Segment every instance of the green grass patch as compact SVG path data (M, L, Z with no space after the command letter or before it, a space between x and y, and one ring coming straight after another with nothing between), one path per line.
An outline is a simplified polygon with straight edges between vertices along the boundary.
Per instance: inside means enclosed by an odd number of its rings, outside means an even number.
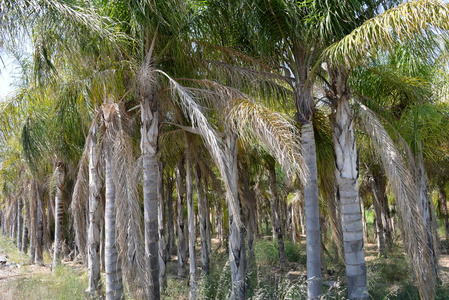
M44 300L85 299L84 290L87 286L87 278L86 274L80 275L75 274L71 267L62 265L53 272L49 272L38 274L33 274L29 277L23 274L23 277L6 282L2 287L2 293L5 293L9 297L3 299L15 299L20 300L37 299Z
M8 257L10 261L20 264L22 268L13 270L9 273L6 269L3 275L3 280L0 285L0 299L5 300L48 300L85 299L84 291L87 286L87 274L81 265L79 271L75 271L71 266L61 265L56 268L55 272L51 272L49 267L35 266L27 265L29 261L29 257L17 249L13 242L6 237L0 235L0 252Z

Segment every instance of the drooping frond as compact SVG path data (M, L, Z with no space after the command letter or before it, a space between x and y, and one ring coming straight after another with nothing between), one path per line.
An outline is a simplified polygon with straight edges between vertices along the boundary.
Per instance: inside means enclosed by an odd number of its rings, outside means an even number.
M297 174L302 182L305 180L305 166L301 154L301 147L299 143L299 132L288 117L272 110L258 103L246 99L244 100L235 100L230 110L228 119L234 130L240 134L244 139L255 139L260 142L267 152L277 160L289 176Z
M87 246L86 239L87 229L88 225L86 223L86 215L85 213L88 209L89 190L88 175L88 169L89 165L88 161L88 157L90 146L90 138L86 140L85 150L82 155L79 163L77 176L76 178L72 196L72 200L70 206L70 210L73 217L74 226L77 244L81 253L84 254Z
M437 0L419 0L405 3L389 10L369 20L339 41L327 48L323 53L322 57L329 63L334 66L340 66L353 67L366 63L375 52L381 50L389 50L393 45L399 41L407 41L419 36L426 39L432 39L432 31L440 31L446 34L449 29L449 7L441 1Z
M376 151L380 157L384 168L391 185L401 219L404 232L404 244L413 270L421 298L424 299L433 299L435 294L435 277L432 273L431 260L426 240L426 229L420 211L420 207L416 184L411 172L406 166L402 158L393 141L375 114L367 107L360 103L360 108L359 113L360 119L360 123L372 140Z
M228 191L230 191L232 185L231 181L232 173L231 175L225 153L225 146L218 133L214 130L202 111L202 108L195 102L191 93L174 80L167 74L159 69L154 71L160 73L169 80L173 97L180 105L184 113L185 117L189 119L193 127L198 127L199 132L203 139L221 174ZM242 223L238 199L229 199L230 201L229 205L231 208L235 221L239 227ZM228 193L230 197L232 193Z
M123 121L118 124L117 132L112 145L113 149L112 157L113 161L114 176L114 180L116 188L117 224L121 224L117 228L117 239L124 267L125 275L128 285L138 298L149 294L143 290L148 289L145 266L145 254L143 241L142 216L140 206L140 201L137 183L133 169L135 160L133 155L132 140L123 128Z

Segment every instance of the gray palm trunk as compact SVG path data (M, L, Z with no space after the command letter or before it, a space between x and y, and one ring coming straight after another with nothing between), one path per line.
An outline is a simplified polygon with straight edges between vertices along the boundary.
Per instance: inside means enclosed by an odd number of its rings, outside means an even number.
M249 258L248 265L249 263L249 268L255 267L256 262L255 259L255 254L254 243L255 235L257 231L257 202L256 197L254 192L250 186L250 175L248 169L249 165L245 162L242 162L242 165L240 174L240 178L242 182L243 188L243 192L244 198L246 202L246 219L247 239Z
M299 244L301 239L300 234L299 214L299 209L297 203L293 203L291 206L292 224L292 228L291 232L292 238L293 243L298 244Z
M286 261L286 257L284 244L281 223L280 217L279 200L277 189L276 171L274 161L270 162L268 167L269 173L270 195L270 201L271 211L273 216L274 222L274 230L278 243L278 252L281 271L285 269Z
M178 268L177 272L179 277L185 277L185 270L187 251L186 231L184 219L184 204L185 188L184 177L185 179L184 160L179 160L176 170L176 176L177 198L177 228L178 244L177 248L178 262L177 264Z
M170 179L166 184L166 205L167 215L166 219L167 237L167 242L166 259L167 263L171 259L171 255L175 253L176 246L175 242L174 217L174 211L173 204L174 206L173 195L173 180Z
M43 225L44 215L44 211L42 197L43 197L41 188L38 184L37 186L36 211L36 246L35 251L36 249L35 261L36 263L41 264L43 263L43 245L44 247L43 233L44 223Z
M374 177L370 177L369 180L370 187L372 192L373 204L376 218L375 225L377 236L377 240L378 246L379 256L382 256L386 254L386 247L385 242L384 229L382 220L381 207L381 201L379 198L379 192L376 185Z
M30 263L33 264L35 263L36 251L37 229L36 216L36 209L37 187L37 183L34 179L31 185L31 190L29 202L29 206L30 226Z
M52 267L55 272L56 267L60 262L60 258L62 250L63 238L63 215L64 211L63 207L64 197L64 188L66 181L66 172L64 163L60 160L57 164L56 192L55 203L55 230L54 249L53 262ZM39 192L37 188L37 194L38 196ZM37 200L40 197L37 196ZM39 218L36 219L39 220Z
M373 174L373 183L375 186L377 197L379 201L379 208L380 218L379 220L382 224L383 231L384 235L386 252L390 250L393 244L393 236L391 222L389 213L388 200L386 194L386 183L387 185L386 177L382 174Z
M438 255L436 246L437 242L436 240L437 236L434 222L435 218L435 214L429 204L428 194L426 182L426 178L423 159L422 146L422 142L419 142L419 152L416 158L416 169L418 184L418 193L421 205L420 209L425 226L427 237L427 243L429 254L431 266L434 276L438 276Z
M123 290L123 286L121 265L121 261L118 252L118 248L116 236L116 198L115 183L113 177L113 167L111 149L106 149L105 162L105 191L106 195L105 204L105 262L106 284L106 300L124 299Z
M51 193L49 193L49 195L47 198L47 205L46 224L46 230L48 237L49 237L47 243L46 248L50 253L51 245L51 237L50 239L51 233L51 229L50 229L52 222L52 218L53 220L54 218L54 207L52 204L52 200Z
M308 283L307 287L308 299L318 299L321 295L321 238L320 229L319 206L316 152L316 148L313 127L313 119L314 103L312 87L312 83L307 83L308 71L306 58L300 50L295 57L299 64L297 88L294 91L294 101L297 108L298 118L301 124L301 134L302 154L308 170L304 186L304 200L305 216L307 264L307 277Z
M161 289L165 288L166 284L166 278L165 274L166 270L167 252L167 245L165 241L164 210L164 196L163 198L164 193L163 184L164 186L163 179L163 164L161 160L158 165L158 231L159 237L158 235L159 241L158 239L159 245L158 249L159 259L159 282L161 286Z
M208 247L207 224L207 219L208 217L206 209L206 200L204 196L204 191L203 189L201 173L199 164L196 164L195 171L195 180L197 189L199 222L201 243L201 254L202 270L204 274L209 274L209 251Z
M22 206L22 201L21 197L18 197L17 202L17 226L16 245L19 251L22 247L22 233L23 227Z
M222 247L224 242L224 233L223 218L224 220L223 213L223 206L219 198L217 201L216 200L214 205L215 215L215 226L217 235L217 239L218 237L220 243L220 247Z
M231 206L231 201L238 201L240 206L240 202L238 192L237 142L237 135L227 132L225 139L226 146L225 151L225 159L228 163L228 177L227 183L228 185L226 193L227 197L229 214L229 256L231 275L231 289L230 300L242 300L246 299L246 268L247 270L243 224L238 224L235 220Z
M438 188L439 196L438 201L440 212L441 217L443 218L444 224L446 241L448 241L449 243L449 226L448 213L447 200L447 196L444 184L441 184Z
M211 214L209 201L208 196L209 194L207 189L208 185L208 183L206 179L205 181L204 200L205 208L205 212L206 220L205 218L206 224L206 237L208 257L212 253L212 249L211 232L212 231L210 217Z
M159 237L158 230L158 195L157 191L158 181L158 163L157 158L158 150L157 146L158 140L158 111L157 100L154 93L150 92L142 97L141 106L141 148L143 164L143 185L144 207L145 247L145 253L147 260L147 269L149 273L149 277L151 290L150 298L156 300L160 299L159 268L159 246L158 241Z
M97 146L97 140L96 136L97 130L97 126L95 123L90 137L89 160L89 213L88 218L89 222L88 233L87 254L88 258L88 287L86 292L90 297L95 297L101 289L100 282L100 242L101 220L102 215L100 207L101 205L101 179L99 169L99 162L100 158Z
M24 204L23 202L24 210L24 221L22 235L22 246L21 250L23 253L27 253L29 244L29 236L28 238L29 233L29 229L28 229L30 224L29 222L30 218L29 203L30 199L28 197L28 201L25 197L24 200ZM5 222L2 222L2 228L4 223Z
M366 220L365 205L365 198L363 197L359 197L360 207L361 212L362 216L362 226L365 240L368 240L369 236L368 235L367 224Z
M346 272L349 299L369 299L366 284L366 267L364 255L363 238L363 233L359 198L358 175L358 156L356 146L356 140L353 125L354 119L352 115L348 99L348 95L344 93L339 93L340 97L334 104L333 113L331 117L332 125L333 140L335 149L336 172L335 172L340 200L340 208L343 232ZM340 91L344 91L340 85Z
M316 299L320 297L321 293L321 245L320 226L319 209L318 186L317 174L316 151L315 141L312 122L308 122L301 125L301 143L303 148L302 153L308 170L307 175L307 180L304 186L305 227L306 228L307 256L307 261L308 299Z
M186 133L185 134L185 150L186 172L186 197L187 207L188 221L189 243L189 299L193 300L197 298L197 291L196 268L196 258L195 245L196 239L195 216L194 212L193 191L192 169L191 154L191 145Z

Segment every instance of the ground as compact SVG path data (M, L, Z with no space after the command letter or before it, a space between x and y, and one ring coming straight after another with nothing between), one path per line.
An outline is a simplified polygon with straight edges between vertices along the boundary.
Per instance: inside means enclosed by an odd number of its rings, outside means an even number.
M1 236L0 247L0 299L4 300L37 299L41 300L63 299L84 299L84 290L87 285L86 269L80 264L68 261L63 262L63 265L53 273L50 267L51 257L46 257L44 265L30 265L26 256L19 253L10 242L5 242L5 238ZM374 295L372 299L417 299L416 294L412 297L402 291L404 287L404 282L400 280L407 269L403 252L399 247L387 258L377 258L376 244L366 243L365 250L369 280L369 285L375 282L379 291L378 295ZM290 263L285 273L281 272L277 266L275 255L274 261L268 268L274 283L278 277L286 278L292 282L298 282L305 279L305 270L300 264ZM184 299L188 288L175 276L171 274L168 278L169 291L164 294L164 299ZM449 254L443 251L440 257L440 278L443 286L449 286ZM341 284L335 279L339 276L330 274L334 266L330 266L328 273L323 279L323 283L328 286ZM255 255L268 255L267 257L257 257L268 261L269 251L264 244L264 252ZM253 299L267 299L264 295L265 290L261 289L253 293L260 293L260 297L253 297ZM171 273L175 273L176 267L176 261L172 261L169 266ZM225 296L217 292L213 298L220 299ZM384 277L389 284L382 285ZM277 299L275 295L268 298ZM226 254L222 257L226 261ZM283 276L286 272L287 276Z

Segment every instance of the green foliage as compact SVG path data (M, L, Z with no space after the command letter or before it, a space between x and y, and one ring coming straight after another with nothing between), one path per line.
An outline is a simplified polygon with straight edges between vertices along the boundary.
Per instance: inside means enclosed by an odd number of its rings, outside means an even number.
M258 265L274 265L279 263L279 258L278 243L276 239L275 241L269 240L259 240L255 242L255 252L256 260ZM305 253L301 255L300 247L296 244L288 240L284 240L284 246L286 257L288 262L295 263L299 263L305 265L306 261L306 257Z
M368 263L368 280L369 292L373 300L374 299L408 299L406 300L420 299L419 293L411 277L411 270L405 256L401 253L394 253L388 258L379 258ZM439 286L436 295L436 299L449 299L449 287L445 286ZM397 249L395 251L401 251Z
M278 247L277 242L275 242L271 240L260 240L255 242L255 254L256 260L258 265L273 265L279 262L278 254Z

